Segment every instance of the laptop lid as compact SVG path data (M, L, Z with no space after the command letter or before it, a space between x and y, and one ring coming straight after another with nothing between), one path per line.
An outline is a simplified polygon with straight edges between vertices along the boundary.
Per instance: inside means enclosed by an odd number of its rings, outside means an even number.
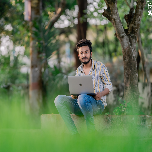
M70 94L73 95L79 95L84 93L85 94L95 95L93 85L92 77L91 75L88 75L84 76L68 76L69 90Z

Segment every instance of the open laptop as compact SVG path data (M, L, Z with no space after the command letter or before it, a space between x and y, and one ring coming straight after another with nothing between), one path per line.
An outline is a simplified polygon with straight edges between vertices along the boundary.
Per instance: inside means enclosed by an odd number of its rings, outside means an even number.
M70 94L73 95L87 94L91 95L95 95L93 85L92 77L91 75L87 75L85 76L68 76L69 90Z

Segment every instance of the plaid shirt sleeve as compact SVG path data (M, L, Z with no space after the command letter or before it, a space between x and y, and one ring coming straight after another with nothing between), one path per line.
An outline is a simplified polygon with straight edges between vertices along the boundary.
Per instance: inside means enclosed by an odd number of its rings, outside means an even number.
M81 76L81 70L79 66L76 70L76 72L75 76Z
M101 79L103 83L104 87L104 89L107 88L109 89L109 94L112 90L112 85L108 71L106 66L103 64L101 68L102 69L100 73Z
M78 76L78 68L77 68L75 76Z

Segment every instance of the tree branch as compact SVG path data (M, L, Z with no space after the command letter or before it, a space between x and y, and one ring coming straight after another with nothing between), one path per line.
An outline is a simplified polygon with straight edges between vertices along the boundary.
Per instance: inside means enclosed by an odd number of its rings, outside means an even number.
M101 14L104 16L111 22L112 22L111 13L109 6L108 8L103 10L105 11Z
M104 9L104 13L103 11L102 15L107 18L110 22L112 22L111 13L110 7L108 1L109 0L105 0L106 6L107 4L107 9Z
M119 38L124 37L126 35L122 24L120 19L118 11L117 6L116 0L105 0L106 6L107 4L107 9L102 13L104 17L105 16L109 21L111 21L116 31L116 36Z
M126 15L126 13L124 17L127 24L127 27L129 28L129 26L134 16L134 0L131 0L131 4L129 5L127 1L128 0L125 0L126 4L128 5L130 9L129 14ZM127 33L128 35L128 30L127 28L126 31L127 29Z
M49 31L53 26L57 20L58 20L62 13L65 7L66 2L64 1L66 0L62 0L60 4L60 6L57 11L55 15L50 19L46 27L44 28L47 29L47 30L45 34L46 35L47 35Z
M128 2L126 1L128 0L125 0L125 1L129 8L131 8Z
M129 26L134 16L134 12L133 14L134 10L134 7L130 8L129 14L126 15L126 13L124 17L127 24L128 29L129 27Z
M128 33L131 34L129 33L134 33L136 35L138 31L140 24L143 12L146 1L147 0L138 0L137 3L137 5L135 11L134 16L129 26Z

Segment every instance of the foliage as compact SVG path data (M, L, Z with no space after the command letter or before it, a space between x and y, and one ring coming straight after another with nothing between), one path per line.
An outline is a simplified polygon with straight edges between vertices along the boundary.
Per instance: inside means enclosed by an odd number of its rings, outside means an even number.
M10 57L10 55L6 56L0 55L0 75L1 75L0 79L0 83L1 85L14 84L25 83L26 81L26 76L25 74L20 72L20 66L24 65L22 64L24 63L20 63L19 56L18 54L18 56L14 56L14 58L11 62Z
M113 113L114 115L118 115L127 114L127 113L126 109L130 108L130 104L125 102L123 103L122 103L117 107L114 109Z
M8 35L10 40L14 41L13 42L14 47L17 46L21 46L21 45L25 47L25 51L24 53L28 58L30 54L29 47L30 49L30 38L29 23L26 21L24 21L24 16L23 12L24 8L24 4L22 0L16 0L15 3L7 2L8 1L5 2L6 8L4 7L2 8L5 13L1 15L1 20L3 20L3 27L7 26L5 25L10 25L12 28L12 30L2 29L0 34L4 36ZM21 60L23 56L18 56L14 57L13 65L11 65L11 63L10 59L12 55L11 54L12 51L14 52L16 50L7 50L11 53L6 56L0 55L1 64L0 65L1 69L0 73L1 73L0 83L2 84L9 83L15 84L17 81L17 83L26 82L26 78L23 73L20 72L20 69L23 64ZM55 50L59 48L59 41L56 40L56 36L58 35L58 30L52 29L48 34L48 35L42 37L42 36L45 32L45 25L47 21L48 23L49 17L48 19L48 14L44 13L43 13L41 26L40 27L38 23L34 23L37 24L36 28L41 32L34 33L38 40L38 47L39 47L42 54L42 64L50 57ZM44 8L44 9L48 9L49 8L48 1L46 1L47 3ZM42 43L43 40L46 43ZM38 29L42 27L42 29ZM53 8L55 7L50 7Z
M0 20L2 18L10 7L11 5L9 0L1 0L0 13Z
M0 4L1 2L0 9L0 35L1 33L4 29L5 20L9 19L5 16L7 12L11 7L10 1L8 0L1 0Z
M115 115L144 115L144 112L143 114L142 109L141 110L139 106L137 110L135 110L135 109L131 103L132 102L127 102L127 104L125 100L124 102L122 99L118 99L121 101L118 102L122 102L121 103L118 107L114 108L113 113Z
M49 129L41 128L38 124L38 120L30 115L26 115L24 112L25 109L23 108L24 102L23 98L19 96L12 96L11 98L7 98L7 96L0 96L0 140L0 151L5 152L22 152L43 151L47 152L54 151L58 152L65 151L69 152L74 151L72 152L78 151L82 152L99 151L109 151L126 152L130 151L137 152L144 152L142 151L151 152L152 147L151 142L152 138L151 129L146 127L146 125L142 126L138 126L138 119L133 119L135 120L130 119L123 124L119 125L117 123L114 119L113 123L108 122L104 122L97 128L99 129L97 133L87 133L85 129L80 136L72 135L66 129L64 122L59 120L53 119L54 123L47 127Z
M69 95L68 90L68 85L67 80L68 70L62 69L58 69L56 64L53 68L48 66L48 62L52 54L57 52L63 45L64 47L65 42L70 41L71 50L73 50L75 42L69 38L70 33L75 38L74 32L75 34L76 24L74 24L74 19L78 17L73 15L76 4L76 0L66 0L66 6L65 11L62 15L67 17L73 24L65 28L60 29L58 28L52 28L46 36L45 34L46 30L45 29L48 22L52 16L50 14L54 15L56 10L56 6L59 6L60 0L54 1L43 0L42 7L42 15L40 20L37 24L37 28L40 32L35 33L38 39L38 47L40 48L42 60L43 68L43 82L44 88L48 88L43 92L46 92L47 100L48 104L51 104L51 112L57 113L54 106L54 98L59 94L64 94ZM30 31L29 22L24 21L24 13L23 15L24 5L23 0L15 0L15 4L8 0L2 0L0 3L0 37L7 35L13 42L14 46L18 46L21 45L25 47L25 51L24 53L29 59L30 53ZM116 37L114 36L115 32L113 28L111 23L103 25L92 25L88 22L88 31L92 30L95 35L95 40L93 43L93 57L99 60L111 61L113 57L122 55L121 47ZM11 64L10 55L6 56L0 55L0 85L4 86L7 84L16 84L27 83L27 75L20 72L20 68L24 65L19 56L15 56L13 64ZM143 48L146 55L151 53L151 36L152 30L151 26L152 18L148 14L148 9L146 4L141 23L140 29L142 41ZM94 19L98 19L103 22L102 10L105 5L104 1L94 0L88 4L98 6L92 11L88 10L87 14L84 18ZM124 19L124 14L128 14L129 7L127 6L125 1L117 1L119 15L123 25L126 29L126 23ZM124 102L118 107L116 108L114 112L116 115L125 113L122 110L126 108ZM122 74L123 68L119 66L121 72L116 75L114 71L110 74L111 78L115 76L118 80L122 80L123 78ZM5 29L6 25L11 25L12 29L11 31ZM113 83L117 80L112 79ZM89 31L87 36L89 37ZM63 35L64 39L61 38ZM112 68L115 69L114 65ZM93 35L90 36L93 37Z
M58 67L54 66L55 67L48 67L46 71L43 74L43 80L46 80L44 81L46 88L45 92L46 100L45 98L46 102L45 100L46 105L45 105L43 113L58 113L58 112L54 104L54 101L57 96L60 95L64 94L65 95L71 95L69 94L68 79L68 75L67 71L66 73L64 73L61 68L60 70Z

